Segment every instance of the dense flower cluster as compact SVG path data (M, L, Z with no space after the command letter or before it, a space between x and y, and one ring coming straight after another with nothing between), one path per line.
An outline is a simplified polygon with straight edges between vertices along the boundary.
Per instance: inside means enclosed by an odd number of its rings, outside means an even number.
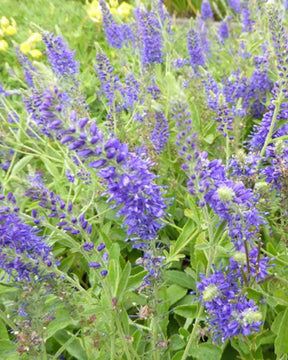
M17 282L22 281L30 282L34 280L35 278L40 279L46 276L50 271L47 269L52 265L53 259L51 252L51 248L47 245L44 237L38 235L38 230L29 225L25 224L18 214L19 208L16 203L16 199L11 192L6 196L0 194L0 199L1 203L0 208L0 241L1 245L0 254L0 267L8 276L8 280L12 279Z
M26 96L27 111L35 122L40 133L56 139L67 146L69 151L75 152L78 158L89 167L97 170L98 176L103 179L107 187L108 202L114 202L114 206L120 207L117 214L125 217L123 224L127 229L128 236L147 240L156 238L158 230L163 226L160 220L165 214L166 204L162 196L162 188L154 183L155 175L148 170L152 165L150 161L139 158L128 150L128 146L122 143L116 138L112 137L104 141L103 133L98 128L95 122L91 122L87 117L79 118L75 111L65 106L65 97L54 87L54 94L49 90L45 89L39 93ZM107 83L106 74L112 74L106 57L99 54L99 74L103 82L103 86L109 98L113 89L106 87ZM102 66L107 65L104 71Z
M141 40L140 45L141 60L144 67L153 63L162 63L163 59L163 52L162 48L163 46L163 42L161 32L161 28L155 13L151 11L143 10L137 7L135 14L136 14L138 33L139 39Z
M253 300L248 300L245 294L243 294L241 288L237 282L237 275L233 272L230 271L224 274L223 270L218 270L207 278L206 279L203 275L201 280L197 285L197 289L200 293L203 304L207 310L208 320L213 338L216 341L224 342L228 339L237 335L241 335L246 336L254 332L259 332L262 321L262 315L258 308L255 304Z
M213 17L213 13L210 5L210 2L206 0L202 2L201 7L201 15L203 20L210 19L214 18Z
M43 34L43 42L45 43L48 60L52 68L54 73L60 78L69 78L74 81L76 80L76 76L79 72L79 62L75 60L75 51L71 51L67 43L59 36L55 36L54 34L47 32Z
M190 62L195 71L197 71L197 67L200 66L204 66L205 64L205 60L200 42L199 36L195 30L191 29L188 32L188 51L190 59Z
M123 35L121 30L121 26L117 25L109 9L106 4L106 1L100 1L100 4L101 8L104 27L106 35L107 42L113 47L119 50L122 46L123 40Z
M169 130L168 121L162 111L157 111L155 114L155 126L151 134L150 139L153 144L154 148L157 153L161 153L164 149L169 137Z
M114 69L111 65L108 58L105 54L101 53L100 53L96 55L96 65L95 69L100 81L102 90L108 100L109 105L112 105L115 99L115 93L118 88L119 90L119 84L120 80L118 76L114 75Z

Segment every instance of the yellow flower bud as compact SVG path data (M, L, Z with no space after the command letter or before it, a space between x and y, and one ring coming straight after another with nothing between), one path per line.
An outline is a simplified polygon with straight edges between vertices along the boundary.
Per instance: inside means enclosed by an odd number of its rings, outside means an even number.
M31 47L30 43L29 43L26 41L27 42L23 42L20 46L20 50L25 54L27 54L30 50L31 52Z
M42 56L42 52L41 51L37 49L32 49L34 50L29 51L29 53L32 57L37 59L38 58Z
M131 11L132 7L131 5L125 2L122 2L120 6L117 9L118 15L121 17L128 17Z
M6 51L8 47L8 43L4 40L0 40L0 51Z
M4 16L3 15L0 21L0 22L2 29L8 27L10 24L9 20Z
M6 33L6 34L11 36L17 33L17 30L15 26L10 25L4 29L4 33Z
M36 32L37 33L32 33L28 39L27 42L31 44L32 43L34 43L41 42L42 38L41 34Z

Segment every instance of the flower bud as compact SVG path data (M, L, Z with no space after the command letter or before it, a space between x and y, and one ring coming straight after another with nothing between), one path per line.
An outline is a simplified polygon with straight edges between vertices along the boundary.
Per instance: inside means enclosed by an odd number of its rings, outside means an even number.
M217 286L213 284L209 285L204 289L202 297L205 302L208 302L214 300L218 295L218 291L219 293Z
M234 191L230 188L226 186L224 186L219 188L218 187L217 193L219 197L220 200L225 203L230 201L233 200L233 199L235 195Z

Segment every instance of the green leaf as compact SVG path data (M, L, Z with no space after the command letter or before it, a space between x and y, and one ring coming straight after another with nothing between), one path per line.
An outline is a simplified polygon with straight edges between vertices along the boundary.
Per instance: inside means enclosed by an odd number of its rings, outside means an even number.
M74 336L74 334L72 334L66 331L58 331L54 336L54 337L59 344L62 345L63 349L62 352L66 350L71 355L75 358L79 360L88 360L87 356L83 348L79 339ZM71 336L73 340L71 342Z
M168 256L167 262L175 261L175 257L179 254L184 250L186 246L188 246L190 242L194 242L195 244L196 238L199 234L199 232L195 227L194 223L192 220L188 220L183 229L183 230L180 235L176 241L170 248L170 253Z
M143 281L143 277L147 274L147 271L142 271L134 275L130 276L129 280L128 281L128 288L135 288L139 287L139 286L142 282Z
M46 158L42 157L41 159L45 166L48 172L56 179L58 179L60 176L57 168L51 161Z
M185 344L185 342L182 338L182 337L177 334L173 334L170 338L169 347L172 351L176 351L181 349L184 348Z
M19 359L19 358L16 352L16 345L14 344L9 340L5 339L1 339L0 342L0 358L4 360L4 359L6 360ZM14 354L11 352L15 352Z
M3 321L0 318L0 340L9 340L9 336L7 330L7 329Z
M215 138L216 137L212 134L208 134L204 139L204 141L208 143L210 145L214 142Z
M181 360L184 353L183 349L182 351L177 352L173 357L172 360Z
M123 296L125 293L126 292L130 274L131 270L131 264L127 262L125 267L121 275L117 290L117 296L116 296L118 301L121 301Z
M69 312L65 311L59 311L57 314L56 319L55 319L49 323L49 324L46 331L46 340L53 336L54 336L54 334L60 330L61 330L72 324L73 324L73 320L72 320L70 315Z
M182 287L176 284L173 284L167 289L167 293L169 301L170 306L178 301L184 297L187 293L187 289L185 289Z
M11 170L11 175L14 176L18 173L25 167L26 167L28 163L32 160L34 156L32 155L27 155L23 157L23 158L16 162L15 167L14 165L12 172Z
M274 320L271 327L272 332L274 332L276 334L280 333L279 332L279 330L283 316L285 311L284 310L279 313L278 314Z
M189 331L181 327L179 330L179 334L186 338L189 337L190 333Z
M287 327L288 321L288 308L287 307L282 317L282 319L279 328L278 334L275 341L275 353L279 356L281 356L283 354L287 354L288 352L288 325Z
M163 276L165 281L166 281L170 284L176 284L185 288L190 289L195 289L195 282L193 278L185 273L182 272L177 270L168 270L164 272Z
M221 348L215 345L205 343L201 343L200 345L190 349L190 355L192 355L198 359L201 360L205 359L206 360L220 360L222 355L222 351Z
M111 259L109 263L108 275L110 280L109 282L113 296L114 297L116 297L118 286L120 279L121 273L121 269L118 261L114 259Z
M177 307L174 311L174 313L183 317L187 319L188 318L192 318L193 320L196 316L197 309L197 305L195 304L193 305L181 305Z

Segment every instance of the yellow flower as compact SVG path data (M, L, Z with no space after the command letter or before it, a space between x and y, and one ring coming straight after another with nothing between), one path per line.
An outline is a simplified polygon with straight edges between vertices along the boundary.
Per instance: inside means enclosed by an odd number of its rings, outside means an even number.
M42 56L42 52L41 51L37 49L32 49L34 50L30 50L29 53L32 57L37 59L38 58Z
M119 4L118 1L119 0L110 0L110 6L113 8L117 8Z
M132 7L131 5L126 2L122 2L118 8L117 9L118 15L121 17L128 17L131 11Z
M9 20L4 16L3 15L0 21L0 22L2 29L3 29L9 26L10 24Z
M27 41L23 42L20 46L20 50L25 54L27 54L30 50L31 52L31 47L30 43L29 43Z
M117 15L117 8L112 7L109 9L112 15Z
M40 42L42 39L42 37L40 33L35 32L34 34L33 32L27 40L28 43L30 44Z
M6 51L8 47L8 43L4 40L0 40L0 51Z
M17 33L17 29L16 26L9 25L8 27L4 28L4 33L5 33L11 36Z
M2 29L0 29L0 38L4 37L4 33Z
M88 7L87 9L87 13L90 19L95 22L102 22L102 14L100 5L98 1L97 0L93 0L93 1L91 4L87 3Z

